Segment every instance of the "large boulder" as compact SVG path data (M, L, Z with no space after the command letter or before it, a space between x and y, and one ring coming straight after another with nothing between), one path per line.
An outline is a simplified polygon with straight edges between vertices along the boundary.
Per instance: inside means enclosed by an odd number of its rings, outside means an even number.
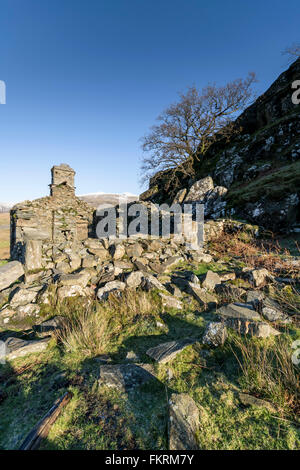
M4 290L18 280L22 276L24 275L24 270L23 266L20 262L16 261L12 261L2 266L0 266L0 291Z
M193 184L189 190L189 191L185 198L185 203L196 202L201 202L204 198L208 191L210 191L214 189L214 185L213 180L209 175Z

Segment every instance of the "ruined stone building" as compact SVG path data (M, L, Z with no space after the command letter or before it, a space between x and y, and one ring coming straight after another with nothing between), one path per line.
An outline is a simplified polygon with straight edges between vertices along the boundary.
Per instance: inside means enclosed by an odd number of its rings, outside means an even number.
M66 241L72 242L86 239L93 234L93 215L94 209L85 202L75 196L75 190L74 181L75 171L68 165L62 164L51 169L52 178L50 188L50 195L42 198L31 201L26 201L15 205L11 211L11 259L24 262L25 253L24 248L27 242L35 243L36 248L44 246L57 245Z

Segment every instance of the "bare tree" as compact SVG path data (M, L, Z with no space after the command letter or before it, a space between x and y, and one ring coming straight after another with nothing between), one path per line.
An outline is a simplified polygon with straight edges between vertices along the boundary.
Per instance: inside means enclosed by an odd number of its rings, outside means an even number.
M142 138L142 147L144 154L141 167L143 180L147 180L157 172L168 170L169 185L173 184L177 177L178 173L185 176L193 176L193 165L195 158L202 160L210 146L218 139L229 138L239 131L233 123L238 114L248 105L253 95L252 85L256 80L255 73L250 73L246 79L238 79L219 88L214 84L210 85L203 89L201 93L194 87L188 88L186 92L179 94L180 98L178 102L171 105L158 116L159 124L152 126L149 133Z
M300 56L300 44L294 44L286 48L283 52L284 55L288 55L289 56L291 61L295 60L295 58L299 58Z

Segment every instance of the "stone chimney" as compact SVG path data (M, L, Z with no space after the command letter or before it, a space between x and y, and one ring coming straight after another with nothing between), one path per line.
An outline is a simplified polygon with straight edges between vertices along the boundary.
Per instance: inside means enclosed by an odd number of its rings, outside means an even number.
M52 178L50 186L50 194L52 197L63 196L75 196L75 191L74 180L75 172L69 165L65 164L61 164L58 166L52 166L51 172Z

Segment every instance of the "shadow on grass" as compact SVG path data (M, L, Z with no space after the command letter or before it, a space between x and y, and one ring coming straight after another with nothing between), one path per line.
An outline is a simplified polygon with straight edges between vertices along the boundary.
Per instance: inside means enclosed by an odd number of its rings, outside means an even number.
M158 379L155 373L147 383L131 388L125 393L98 384L100 363L97 358L80 360L74 357L74 362L56 346L42 354L26 357L0 367L0 449L18 449L21 443L32 428L47 412L56 400L68 390L72 391L74 396L54 425L47 439L43 441L41 448L46 449L167 449L168 398L174 391ZM187 337L200 337L204 329L168 314L164 314L160 317L166 326L166 331L156 335L133 336L126 339L117 352L111 356L112 364L130 363L125 358L129 351L133 351L143 363L154 364L146 354L147 349L161 343ZM5 331L4 338L16 333ZM137 370L142 368L136 363Z

